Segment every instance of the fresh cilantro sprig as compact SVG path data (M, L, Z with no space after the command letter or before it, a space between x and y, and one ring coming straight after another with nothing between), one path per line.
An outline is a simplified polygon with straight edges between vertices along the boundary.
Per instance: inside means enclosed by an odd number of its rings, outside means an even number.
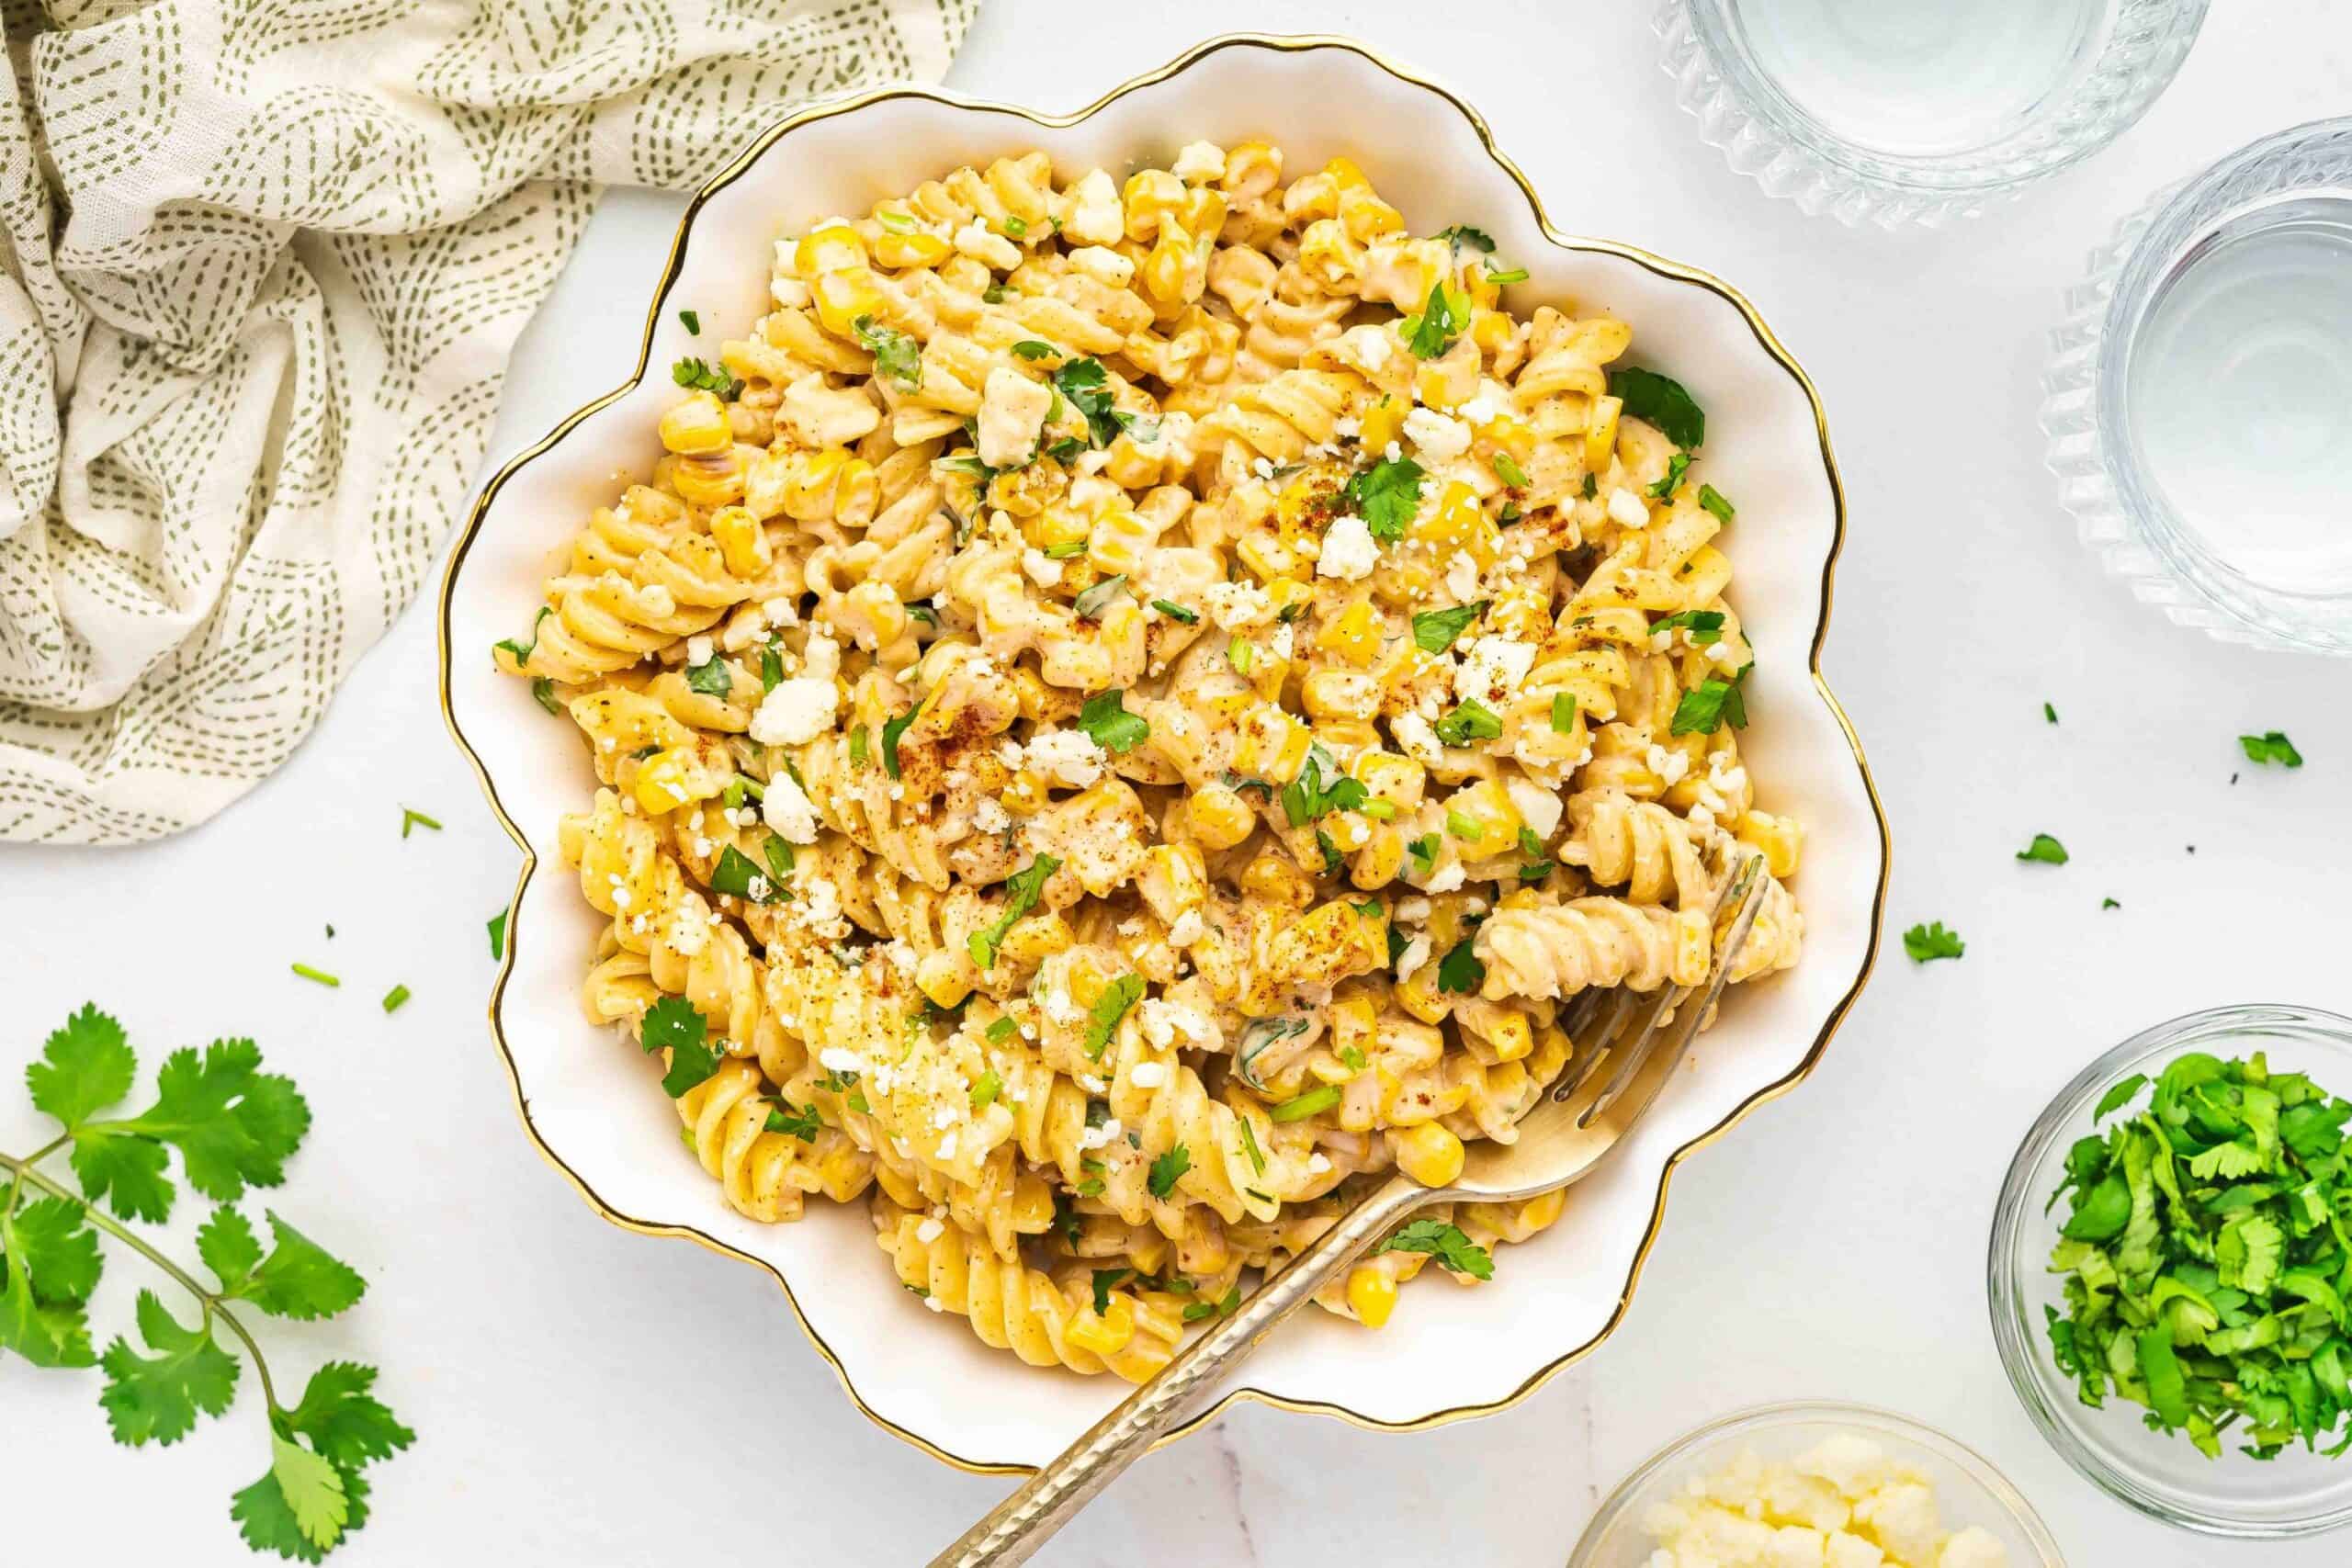
M1607 375L1609 391L1623 400L1623 413L1655 424L1670 441L1686 449L1694 450L1704 445L1705 413L1679 383L1668 377L1638 367L1622 367Z
M1361 781L1343 775L1337 761L1317 744L1312 744L1295 779L1282 789L1279 798L1290 827L1304 827L1334 811L1360 810L1368 801L1369 792Z
M2068 1200L2051 1266L2061 1278L2066 1311L2044 1308L2052 1357L2087 1405L2101 1406L2109 1392L2146 1408L2151 1429L2184 1433L2199 1451L2217 1459L2223 1432L2233 1433L2249 1457L2268 1461L2297 1441L2334 1456L2352 1448L2352 1332L2342 1288L2352 1257L2343 1218L2352 1201L2344 1130L2352 1108L2301 1074L2272 1071L2262 1054L2233 1061L2195 1052L2176 1058L2152 1080L2137 1073L2110 1087L2093 1113L2094 1125L2124 1111L2104 1136L2095 1131L2071 1145L2051 1207ZM2145 1110L2128 1110L2145 1091Z
M1493 1277L1493 1260L1488 1251L1472 1241L1457 1225L1433 1219L1420 1219L1410 1222L1374 1247L1373 1255L1394 1251L1414 1252L1430 1255L1443 1269L1486 1281Z
M971 933L966 945L974 964L985 973L993 967L1001 944L1014 924L1035 908L1046 884L1063 863L1052 855L1039 854L1025 867L1009 876L1004 884L1008 897L1001 916L987 929Z
M1151 734L1148 720L1126 710L1124 705L1124 692L1114 689L1090 697L1083 705L1077 726L1105 752L1122 755L1142 743Z
M1116 408L1105 368L1100 360L1090 356L1070 361L1052 373L1052 386L1086 419L1090 435L1095 446L1109 446L1136 417Z
M1364 521L1374 540L1392 543L1402 538L1418 510L1425 470L1413 458L1384 458L1351 478L1341 491L1342 504Z
M1415 356L1424 360L1441 357L1470 323L1470 299L1441 280L1431 285L1421 311L1403 318L1397 323Z
M920 344L908 333L887 326L876 325L871 315L859 315L852 323L856 341L873 355L875 371L904 391L919 390L923 380Z
M2239 743L2246 758L2253 762L2266 765L2277 763L2290 769L2302 767L2304 760L2285 734L2275 730L2260 736L2245 735L2239 736Z
M1940 959L1958 959L1965 953L1965 944L1960 937L1939 921L1928 924L1915 925L1904 933L1903 942L1906 954L1917 964Z
M322 1366L291 1405L284 1403L242 1309L301 1321L334 1316L365 1292L363 1279L276 1213L267 1211L267 1247L237 1204L249 1188L278 1186L311 1122L308 1106L288 1078L262 1071L259 1050L247 1039L173 1052L157 1076L155 1104L136 1117L102 1116L131 1092L138 1064L120 1023L89 1004L52 1033L25 1076L34 1106L64 1131L28 1156L0 1156L0 1348L42 1368L101 1368L105 1381L98 1399L118 1443L167 1446L190 1434L200 1416L220 1416L235 1400L241 1362L215 1336L224 1327L254 1363L271 1439L269 1469L232 1498L230 1512L252 1549L316 1562L366 1521L368 1488L361 1471L412 1444L414 1437L373 1393L376 1369L340 1361ZM134 1249L196 1300L192 1326L151 1290L138 1293L133 1327L95 1352L86 1314L103 1263L100 1232ZM210 1287L122 1222L166 1220L178 1189L167 1174L175 1151L184 1181L217 1204L195 1239ZM69 1157L81 1194L39 1168L61 1151Z

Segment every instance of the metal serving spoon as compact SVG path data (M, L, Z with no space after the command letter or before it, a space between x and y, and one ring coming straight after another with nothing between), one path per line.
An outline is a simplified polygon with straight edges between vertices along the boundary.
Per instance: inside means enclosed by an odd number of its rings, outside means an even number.
M1759 856L1747 856L1726 879L1713 912L1718 939L1710 974L1702 987L1588 993L1561 1022L1579 1044L1569 1069L1523 1122L1516 1143L1472 1142L1462 1176L1446 1187L1426 1189L1399 1172L1369 1191L1329 1230L1263 1282L1232 1316L1217 1323L932 1562L932 1568L1006 1568L1022 1562L1173 1427L1275 1326L1415 1210L1440 1201L1521 1201L1581 1179L1626 1135L1683 1057L1691 1038L1719 997L1755 918L1766 885ZM1596 1085L1604 1061L1612 1070ZM1680 1009L1696 993L1697 1006Z

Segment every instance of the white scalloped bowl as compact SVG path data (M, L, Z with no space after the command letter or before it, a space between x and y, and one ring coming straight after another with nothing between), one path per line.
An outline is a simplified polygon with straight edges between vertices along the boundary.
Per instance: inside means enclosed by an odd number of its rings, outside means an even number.
M797 116L763 138L695 198L652 298L610 300L601 330L645 337L638 374L506 465L480 492L450 563L442 603L442 691L452 732L476 762L492 806L527 856L492 1012L528 1134L605 1217L634 1230L688 1237L770 1269L861 1410L900 1436L967 1469L1025 1469L1053 1455L1125 1393L1116 1380L1029 1370L899 1289L862 1206L814 1205L800 1223L765 1227L733 1213L679 1140L677 1121L643 1058L583 1020L577 993L599 924L556 852L556 820L589 798L594 774L574 732L538 710L523 682L494 675L486 649L528 625L545 574L582 519L657 455L654 423L677 392L660 367L695 349L674 310L689 305L722 332L741 332L763 307L771 238L814 217L868 205L955 165L1037 145L1063 175L1168 158L1186 140L1270 137L1297 170L1342 153L1358 161L1419 231L1473 222L1532 276L1511 290L1516 308L1565 299L1630 321L1640 359L1683 380L1709 412L1706 473L1741 509L1724 542L1738 569L1733 592L1758 655L1744 739L1766 808L1802 815L1810 836L1796 888L1809 921L1808 953L1796 969L1734 994L1680 1075L1616 1156L1576 1190L1558 1225L1501 1257L1495 1284L1472 1291L1421 1284L1377 1334L1317 1312L1288 1324L1244 1369L1242 1396L1394 1428L1430 1425L1510 1404L1616 1326L1659 1221L1673 1163L1804 1077L1862 985L1874 953L1888 846L1859 745L1817 671L1843 504L1813 389L1741 298L1722 284L1627 246L1557 233L1468 107L1340 39L1222 39L1064 118L903 89Z

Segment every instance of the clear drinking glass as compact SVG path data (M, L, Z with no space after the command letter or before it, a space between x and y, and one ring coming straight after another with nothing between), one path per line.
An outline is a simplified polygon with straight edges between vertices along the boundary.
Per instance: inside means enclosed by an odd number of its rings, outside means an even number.
M2179 1055L2199 1050L2227 1058L2264 1051L2273 1071L2304 1071L2323 1089L2340 1094L2352 1085L2352 1019L2290 1005L2249 1005L2211 1009L2156 1025L2098 1057L2061 1090L2030 1128L2013 1159L1997 1201L1988 1256L1988 1292L1996 1343L2009 1382L2044 1438L2082 1475L2125 1504L2172 1525L2220 1536L2275 1540L2312 1535L2352 1524L2352 1465L2291 1446L2269 1461L2252 1461L2225 1440L2221 1459L2208 1460L2183 1435L2151 1431L2139 1406L2111 1393L2101 1410L2082 1404L2074 1379L2059 1371L2052 1357L2043 1309L2065 1309L2060 1278L2048 1269L2063 1220L2048 1209L2074 1141L2093 1134L2095 1106L2111 1086L2137 1072L2154 1077Z
M2203 20L2208 0L1661 0L1654 20L1680 105L1701 121L1702 137L1770 193L1849 223L1930 224L1977 213L1996 198L2097 151L2134 122L2172 79Z
M2091 256L2089 276L2067 294L2068 318L2053 334L2041 419L2063 499L2086 541L2139 597L2226 641L2352 655L2352 118L2311 123L2256 141L2181 185L2157 194Z

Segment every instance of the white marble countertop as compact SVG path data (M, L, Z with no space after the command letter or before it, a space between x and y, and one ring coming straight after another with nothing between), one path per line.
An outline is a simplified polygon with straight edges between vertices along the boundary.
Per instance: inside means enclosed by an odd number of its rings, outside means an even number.
M1810 1083L1685 1167L1627 1323L1602 1349L1508 1414L1418 1435L1391 1436L1251 1405L1138 1466L1037 1560L1049 1564L1556 1563L1612 1481L1666 1438L1742 1404L1806 1395L1883 1403L1951 1430L2004 1466L2085 1568L2311 1568L2344 1561L2344 1542L2243 1548L2169 1531L2109 1503L2047 1450L2005 1385L1986 1325L1983 1252L1996 1183L2023 1126L2089 1055L2147 1024L2204 1005L2276 998L2352 1011L2342 883L2352 876L2352 715L2343 665L2226 649L2168 625L2100 575L2057 506L2033 423L2044 335L2089 248L2149 192L2263 132L2352 106L2352 23L2328 0L2219 4L2176 85L2119 144L1985 219L1939 235L1854 233L1759 196L1673 109L1641 4L1257 4L1208 0L1165 7L990 0L950 82L975 94L1066 109L1210 33L1250 27L1348 33L1448 82L1480 107L1565 227L1630 239L1738 282L1821 385L1850 497L1850 525L1825 666L1870 750L1897 842L1889 931L1939 918L1967 937L1966 959L1917 969L1894 949ZM288 1369L341 1355L383 1363L386 1396L421 1434L414 1450L373 1472L375 1518L336 1562L554 1564L735 1561L893 1564L924 1560L1009 1484L945 1469L858 1416L763 1275L693 1247L639 1239L598 1221L526 1143L484 1026L486 917L504 903L517 861L439 723L430 613L413 606L285 772L211 826L138 852L0 851L13 1065L74 1006L93 998L129 1024L147 1071L170 1045L249 1033L309 1091L317 1124L278 1205L372 1280L361 1307L331 1325L273 1325ZM11 1560L242 1563L227 1498L267 1464L253 1396L167 1455L109 1445L90 1374L38 1373L0 1361L1 1507ZM492 457L620 378L636 345L567 334L570 301L650 288L679 201L611 198L516 358ZM2244 766L2235 735L2287 728L2311 761L2294 774ZM126 1322L140 1267L113 1260L97 1320ZM0 1149L28 1146L35 1122L17 1091L0 1092ZM2064 838L2071 865L2021 868L2011 856L2038 829ZM289 978L290 958L340 971L340 992ZM401 841L402 805L447 825ZM376 999L396 981L415 998L389 1019Z

